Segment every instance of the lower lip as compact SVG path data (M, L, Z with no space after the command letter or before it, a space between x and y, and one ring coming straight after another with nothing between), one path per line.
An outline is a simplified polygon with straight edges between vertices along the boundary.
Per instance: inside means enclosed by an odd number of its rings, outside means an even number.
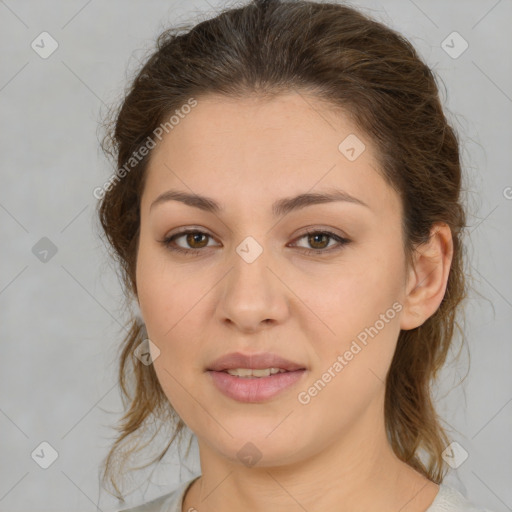
M234 376L222 371L207 371L211 376L216 387L227 396L238 401L251 403L264 401L272 398L297 383L303 376L306 370L301 370L279 373L265 377L253 377L247 378Z

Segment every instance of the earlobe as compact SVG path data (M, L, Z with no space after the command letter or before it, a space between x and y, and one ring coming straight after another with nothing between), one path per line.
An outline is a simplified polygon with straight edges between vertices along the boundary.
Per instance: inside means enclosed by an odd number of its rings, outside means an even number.
M414 266L410 269L406 286L403 312L401 316L400 326L401 330L408 330L422 325L438 308L445 294L450 269L453 255L453 242L450 227L444 223L436 223L432 229L429 241L417 247L413 258Z

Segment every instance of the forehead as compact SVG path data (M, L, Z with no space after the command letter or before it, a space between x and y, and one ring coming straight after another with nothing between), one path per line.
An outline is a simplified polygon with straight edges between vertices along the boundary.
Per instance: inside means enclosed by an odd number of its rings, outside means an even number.
M253 96L237 99L213 95L197 98L197 103L163 138L154 150L147 170L148 174L143 199L143 208L149 208L147 203L167 188L175 188L216 198L264 205L265 200L332 187L339 188L377 207L387 206L396 209L397 197L380 175L371 140L353 124L348 116L305 93L287 93L269 99Z
M317 99L302 93L286 93L267 99L254 95L239 99L215 95L211 95L199 98L196 105L167 135L154 151L155 156L162 152L180 150L180 161L186 162L186 155L197 162L206 157L209 151L232 161L243 159L270 161L278 164L299 157L314 162L318 157L318 153L322 152L334 159L338 159L340 155L338 144L351 134L363 139L367 138L354 127L346 115L336 114ZM223 147L229 147L229 154L223 154Z

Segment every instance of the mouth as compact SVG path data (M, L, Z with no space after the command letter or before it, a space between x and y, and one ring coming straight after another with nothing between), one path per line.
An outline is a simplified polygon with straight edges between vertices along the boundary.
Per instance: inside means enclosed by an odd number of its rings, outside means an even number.
M271 368L262 369L240 368L236 368L223 370L224 373L241 378L262 378L267 377L281 373L289 372L289 370L278 368L271 367Z
M229 398L241 403L255 403L268 401L295 386L302 380L307 371L303 369L292 371L279 371L271 375L270 370L262 370L240 369L245 370L244 373L250 372L250 375L238 375L239 369L228 371L208 371L207 373L216 389ZM259 376L253 375L253 371L263 371L269 375Z
M284 358L273 353L245 354L239 352L235 352L223 356L217 359L207 367L206 371L226 372L241 377L265 377L280 373L297 371L307 369L304 365Z
M252 403L268 401L297 384L308 371L305 366L272 353L249 354L231 353L216 360L205 369L216 389L228 397L239 402Z

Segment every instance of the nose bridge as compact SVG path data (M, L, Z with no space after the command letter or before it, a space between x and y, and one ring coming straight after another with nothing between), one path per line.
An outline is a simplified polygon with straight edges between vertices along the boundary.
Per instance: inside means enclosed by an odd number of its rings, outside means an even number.
M272 262L270 256L270 250L266 248L252 236L247 236L236 246L230 262L231 270L226 278L219 308L224 320L227 319L245 329L254 329L267 321L282 321L287 310L287 302L283 287L280 283L272 269Z

